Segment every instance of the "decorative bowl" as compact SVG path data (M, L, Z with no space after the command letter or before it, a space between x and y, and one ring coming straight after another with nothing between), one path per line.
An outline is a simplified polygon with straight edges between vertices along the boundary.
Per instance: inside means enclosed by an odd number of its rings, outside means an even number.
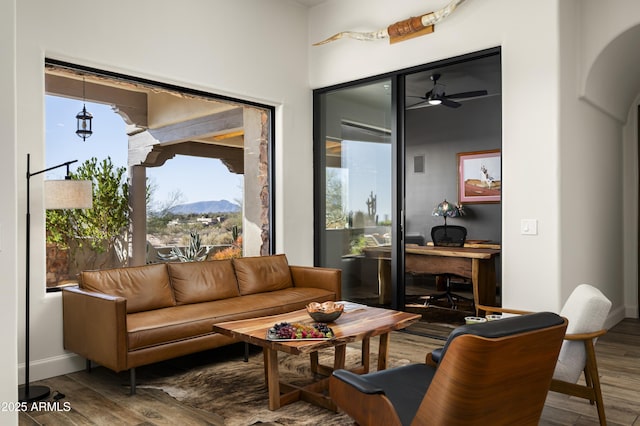
M330 301L322 303L313 302L307 305L307 311L309 315L314 321L319 322L325 323L332 322L339 318L343 312L344 308L344 305Z
M468 324L475 324L487 322L487 319L485 318L480 317L468 316L469 317L465 317L465 323Z
M487 315L484 317L488 320L486 321L491 321L498 320L502 319L502 315L498 314L490 314L492 315Z

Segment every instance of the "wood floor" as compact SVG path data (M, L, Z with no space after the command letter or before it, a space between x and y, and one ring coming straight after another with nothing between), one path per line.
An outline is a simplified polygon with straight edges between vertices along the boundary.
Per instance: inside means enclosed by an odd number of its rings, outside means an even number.
M135 396L131 397L128 393L126 373L116 374L104 368L98 367L89 374L81 372L56 377L37 383L49 386L53 392L59 391L66 394L47 410L35 411L19 414L19 425L176 425L224 425L224 420L215 414L192 408L175 400L160 390L140 388ZM640 426L640 319L625 319L599 340L596 349L608 424ZM586 401L549 392L540 425L598 425L597 410ZM391 344L390 355L416 362L424 361L424 354L441 341L411 334L402 344ZM240 347L226 349L237 351L239 356ZM145 375L154 367L148 366Z

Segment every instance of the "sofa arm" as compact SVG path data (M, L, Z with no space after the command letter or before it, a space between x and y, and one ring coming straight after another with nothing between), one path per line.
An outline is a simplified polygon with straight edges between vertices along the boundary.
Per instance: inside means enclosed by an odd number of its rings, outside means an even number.
M126 298L86 291L77 287L63 288L63 342L64 348L117 372L128 369L127 362Z
M336 295L336 301L341 300L341 269L332 268L297 266L290 266L294 286L299 287L310 287L319 288L334 292Z

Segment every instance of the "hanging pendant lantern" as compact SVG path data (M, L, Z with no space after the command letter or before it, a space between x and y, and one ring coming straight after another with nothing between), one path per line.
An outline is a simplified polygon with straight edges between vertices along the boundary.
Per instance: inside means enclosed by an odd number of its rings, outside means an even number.
M85 141L89 137L92 135L92 121L93 117L91 113L86 110L85 99L85 81L83 77L83 110L76 115L77 127L76 134L80 137Z
M77 123L77 127L76 134L84 140L92 135L92 114L87 111L85 106L83 103L83 110L76 115Z

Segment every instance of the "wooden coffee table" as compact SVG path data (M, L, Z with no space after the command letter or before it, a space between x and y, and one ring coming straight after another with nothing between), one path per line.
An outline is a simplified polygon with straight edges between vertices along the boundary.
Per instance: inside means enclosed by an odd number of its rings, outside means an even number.
M303 400L336 411L336 407L327 394L329 376L333 370L345 368L346 345L351 342L362 341L362 355L360 367L354 370L359 373L369 372L370 350L370 337L379 336L378 361L377 370L384 370L387 364L390 332L404 328L420 319L420 315L345 302L345 312L334 322L328 324L335 333L335 338L323 340L280 341L267 339L267 330L275 324L280 322L299 323L313 323L305 309L283 314L214 324L213 330L241 341L263 347L265 379L269 395L269 410L276 410L282 406L299 400ZM278 364L278 352L299 355L310 354L311 372L326 376L320 380L302 387L280 382ZM335 348L334 363L331 367L318 364L318 350L331 347Z

